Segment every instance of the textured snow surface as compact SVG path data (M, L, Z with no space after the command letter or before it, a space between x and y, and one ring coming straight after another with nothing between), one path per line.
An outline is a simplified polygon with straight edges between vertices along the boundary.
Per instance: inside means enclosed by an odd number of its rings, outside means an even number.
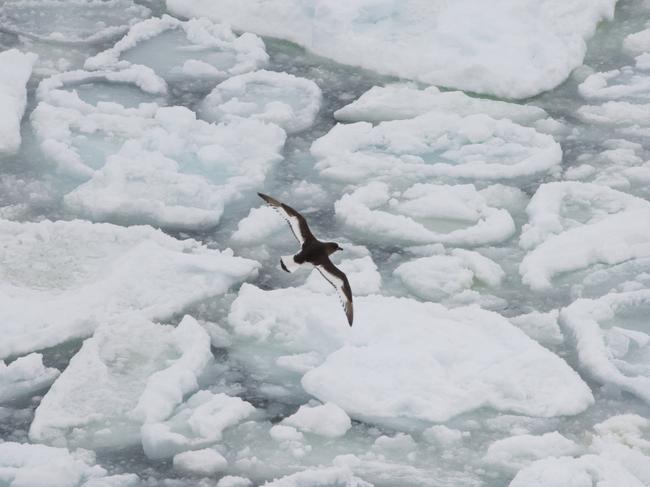
M374 296L356 298L357 312L351 334L340 326L344 318L336 299L297 289L263 291L251 285L243 285L230 311L229 320L237 337L252 345L265 343L267 358L261 363L262 356L247 357L245 347L236 357L262 368L259 372L271 379L275 373L282 379L282 370L275 370L274 357L315 351L324 362L308 371L301 381L305 390L323 401L330 401L343 408L351 417L387 424L418 420L438 422L480 407L543 416L579 413L593 402L589 389L563 361L535 343L497 314L470 307L450 310L432 303L420 303L413 300ZM391 326L399 320L400 328Z
M31 75L33 66L37 58L36 54L28 53L23 53L15 49L0 52L0 104L3 108L3 115L0 119L0 155L11 154L17 152L21 143L20 127L22 118L25 111L27 94L26 85Z
M358 183L371 178L417 181L439 177L454 177L468 179L509 179L547 172L561 161L562 151L558 143L550 136L506 119L495 119L486 114L456 115L453 110L428 112L410 119L381 122L375 126L367 122L337 125L327 134L314 142L310 151L318 160L316 167L325 178L348 183Z
M229 287L255 273L259 264L249 260L233 257L231 252L210 250L195 240L177 240L149 227L123 227L79 221L62 222L19 223L1 220L0 225L0 239L3 257L0 267L2 282L0 286L0 320L3 324L4 336L0 346L0 358L53 346L72 339L87 337L102 323L119 321L134 313L150 319L164 319L181 312L188 305L199 300L225 292ZM30 306L35 300L40 306Z
M585 39L591 37L598 22L613 15L615 0L578 0L568 3L560 0L526 1L498 0L487 11L481 1L465 0L452 2L420 0L394 1L357 0L342 3L332 0L266 2L261 0L232 0L215 3L209 0L167 0L167 7L175 14L188 17L205 17L230 23L236 28L264 35L283 38L302 45L316 54L344 63L433 84L513 98L524 98L555 87L566 79L571 71L582 63L586 48Z
M103 325L87 340L40 404L30 429L30 437L33 441L60 446L92 448L121 447L140 442L140 425L166 419L187 393L197 389L197 377L212 360L209 336L192 317L186 316L176 328L153 323L143 318L125 318L120 322Z

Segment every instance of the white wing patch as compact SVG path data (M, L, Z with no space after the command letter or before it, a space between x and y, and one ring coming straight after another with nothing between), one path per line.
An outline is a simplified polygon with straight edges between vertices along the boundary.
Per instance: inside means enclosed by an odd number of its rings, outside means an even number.
M344 280L330 272L322 266L316 266L316 268L326 280L332 284L336 290L337 294L349 321L351 321L352 313L352 302L348 298L345 293L344 288L345 283Z
M292 232L298 241L302 245L305 240L300 228L300 224L298 218L286 212L283 207L272 206L272 208L276 210L285 220L289 225Z

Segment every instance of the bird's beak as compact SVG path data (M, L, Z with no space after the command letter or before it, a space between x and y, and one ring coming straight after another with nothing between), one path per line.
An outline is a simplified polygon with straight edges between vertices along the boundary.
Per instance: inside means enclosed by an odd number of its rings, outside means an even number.
M343 248L339 247L338 249L339 251L343 251Z

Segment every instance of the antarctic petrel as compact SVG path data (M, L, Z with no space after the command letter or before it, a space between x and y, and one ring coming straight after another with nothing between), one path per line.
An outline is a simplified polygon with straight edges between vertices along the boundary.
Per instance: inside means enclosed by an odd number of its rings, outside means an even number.
M257 194L270 206L276 210L287 222L293 234L301 245L301 251L294 255L281 257L280 262L282 269L289 273L293 272L303 265L310 264L314 266L328 282L332 283L338 294L351 327L353 322L353 300L350 286L346 275L331 262L329 256L335 252L343 249L336 242L321 242L312 234L304 217L294 209L265 194L259 193Z

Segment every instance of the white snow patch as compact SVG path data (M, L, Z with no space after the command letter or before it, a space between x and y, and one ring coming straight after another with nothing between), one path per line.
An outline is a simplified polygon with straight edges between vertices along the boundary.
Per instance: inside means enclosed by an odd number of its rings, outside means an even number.
M20 223L0 220L0 246L2 253L0 268L0 319L4 328L0 349L0 358L29 352L88 336L103 322L118 322L134 312L149 319L163 320L179 313L190 304L225 292L231 286L242 281L257 271L258 263L234 257L231 251L210 250L195 240L177 240L149 227L140 226L124 227L79 221L59 222Z
M615 0L575 0L568 4L557 0L499 0L486 9L483 2L475 0L461 0L453 2L410 0L398 2L367 0L354 0L341 3L333 0L316 0L305 6L298 0L270 3L260 0L244 2L233 0L214 2L210 0L167 0L166 5L170 12L185 17L205 17L230 23L237 29L255 32L261 35L284 38L301 45L318 55L329 57L338 62L357 66L387 74L443 86L513 98L525 98L553 88L565 80L573 69L581 65L586 51L585 40L591 36L600 20L613 17Z
M510 471L515 472L528 466L535 461L550 457L558 457L571 456L580 452L580 448L576 443L557 432L551 432L540 436L530 435L519 435L495 441L489 446L483 459L485 463L496 465Z
M284 419L282 423L286 425L293 426L304 432L311 433L331 438L343 436L351 428L351 420L344 410L333 403L325 403L325 404L311 407L306 405L301 406L296 413Z
M15 49L0 52L0 105L4 114L0 118L0 155L10 155L17 152L21 143L21 121L25 111L27 94L26 85L31 75L34 64L38 57L32 53L23 53Z

